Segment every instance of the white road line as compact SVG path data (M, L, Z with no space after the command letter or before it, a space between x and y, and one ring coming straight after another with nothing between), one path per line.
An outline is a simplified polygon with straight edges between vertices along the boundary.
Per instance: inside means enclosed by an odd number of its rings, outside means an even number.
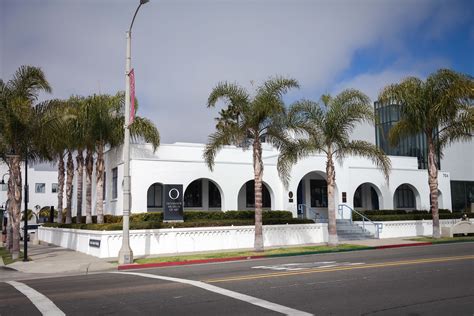
M28 298L43 315L56 316L65 315L51 300L42 294L30 287L22 283L14 281L7 281L7 283L14 287Z
M260 299L254 297L218 287L213 285L198 281L178 278L156 275L143 273L131 272L111 272L114 273L129 275L135 275L143 277L164 280L181 283L188 284L197 287L219 294L226 296L249 303L258 306L277 312L288 315L308 316L312 314L301 311L267 301Z

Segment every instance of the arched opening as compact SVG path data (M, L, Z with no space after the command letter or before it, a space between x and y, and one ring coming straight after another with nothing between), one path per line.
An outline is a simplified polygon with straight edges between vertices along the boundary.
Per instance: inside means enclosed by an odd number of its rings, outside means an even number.
M255 189L254 180L250 180L245 183L241 188L238 195L238 210L252 209L256 208L255 207ZM263 181L262 190L262 208L267 210L271 209L272 205L272 195L271 188Z
M320 221L326 221L328 218L328 200L326 174L321 171L313 171L306 174L299 182L297 190L297 195L298 215L301 217L308 218ZM337 197L337 187L335 190L335 197Z
M381 200L382 196L380 191L378 187L371 183L364 183L359 185L354 193L353 202L354 209L367 210L379 210L381 205L383 204Z
M154 183L148 188L147 193L147 212L160 211L164 210L163 209L163 184L161 183Z
M191 182L187 187L184 193L184 209L203 210L222 210L222 199L221 188L213 181L209 179L205 178L201 178Z
M417 209L419 199L419 195L415 187L406 183L399 186L396 190L394 196L394 200L393 204L395 209L413 210Z

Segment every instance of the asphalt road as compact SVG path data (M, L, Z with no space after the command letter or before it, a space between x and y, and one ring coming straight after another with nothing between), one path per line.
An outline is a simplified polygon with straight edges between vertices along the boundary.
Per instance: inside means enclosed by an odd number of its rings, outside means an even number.
M335 254L313 255L223 263L136 270L128 272L91 274L87 276L76 276L23 280L16 284L0 283L0 315L41 315L40 310L45 314L90 315L118 314L167 315L272 315L284 314L309 315L474 315L474 242L379 250L369 250Z

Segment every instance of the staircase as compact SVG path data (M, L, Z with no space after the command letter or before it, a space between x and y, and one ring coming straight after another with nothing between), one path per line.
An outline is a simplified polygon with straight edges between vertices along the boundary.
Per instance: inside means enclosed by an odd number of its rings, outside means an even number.
M366 230L359 226L353 223L348 219L337 219L336 222L336 226L338 238L340 241L353 240L373 239L376 237Z

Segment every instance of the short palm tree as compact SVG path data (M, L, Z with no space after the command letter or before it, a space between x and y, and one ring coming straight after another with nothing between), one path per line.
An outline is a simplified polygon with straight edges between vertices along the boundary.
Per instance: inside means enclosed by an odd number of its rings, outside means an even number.
M91 137L95 142L95 149L97 154L96 165L96 205L97 223L103 223L103 205L104 175L105 167L104 154L106 146L114 147L123 143L124 139L124 125L125 121L124 114L124 93L120 92L115 95L93 95L92 100L93 107L91 110L91 130L87 137ZM141 140L151 143L154 150L160 145L160 138L159 133L155 125L148 119L135 116L133 123L130 126L130 135L132 140ZM139 107L136 101L136 109Z
M19 238L22 191L21 162L25 157L32 161L42 158L46 153L44 149L45 141L42 137L44 131L47 127L43 113L44 105L36 103L39 93L43 91L50 92L51 88L40 68L29 66L21 66L15 73L12 79L5 82L0 79L0 157L7 163L9 170L9 192L10 212L9 217L12 221L12 257L15 259L19 257Z
M425 135L428 147L428 180L430 191L430 207L433 218L433 238L440 238L438 203L438 167L436 159L436 151L441 155L444 148L453 142L470 140L473 136L474 124L474 110L473 106L474 94L474 78L446 69L442 69L430 75L425 81L412 77L406 78L399 83L386 86L379 95L380 102L400 104L401 118L392 128L389 135L389 139L392 145L396 145L403 137L420 133Z
M341 160L350 155L356 155L369 158L381 169L387 178L391 165L389 159L382 150L369 142L357 140L350 140L350 135L356 124L364 121L372 122L374 118L373 110L368 97L360 91L350 89L342 92L334 98L328 95L322 95L322 107L317 103L310 101L298 101L290 109L288 115L288 127L294 131L295 138L291 141L282 143L277 165L278 171L286 186L290 178L291 167L299 160L310 155L322 152L327 156L326 167L328 202L328 225L329 237L328 244L334 246L338 244L336 225L335 187L336 181L334 159Z
M204 159L212 172L217 152L226 145L234 145L246 147L252 147L253 153L255 200L255 234L254 249L259 252L264 250L263 239L262 214L262 189L263 173L262 150L262 140L264 136L267 143L278 144L285 135L285 131L282 125L285 107L282 97L289 89L299 87L297 80L278 77L266 81L263 85L257 88L255 96L251 97L246 90L236 84L224 82L218 84L212 91L208 99L208 107L214 107L218 101L223 100L228 106L220 111L217 119L216 132L210 135L204 153Z

